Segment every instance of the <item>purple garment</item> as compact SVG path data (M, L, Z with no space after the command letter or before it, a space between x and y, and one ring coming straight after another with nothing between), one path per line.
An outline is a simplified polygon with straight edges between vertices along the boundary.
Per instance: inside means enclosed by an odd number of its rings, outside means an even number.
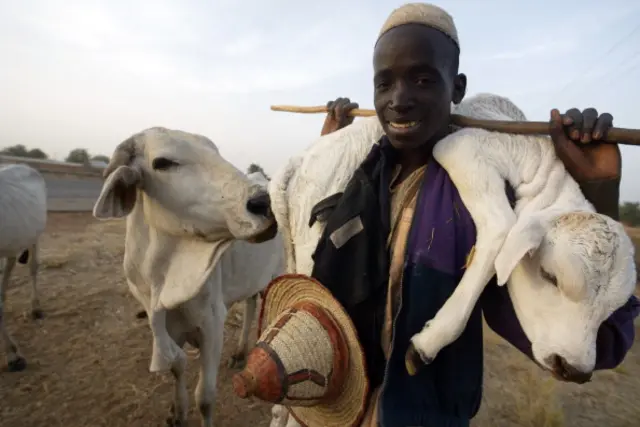
M422 264L451 275L461 278L463 273L467 255L475 243L476 231L471 217L446 171L433 159L427 166L424 182L429 184L421 191L416 212L429 212L416 218L413 227L411 240L408 245L408 261ZM597 336L597 346L596 369L611 369L621 363L633 343L635 333L634 320L640 313L640 301L633 295L626 304L617 310L602 324ZM498 287L493 280L486 288L479 301L487 324L498 334L528 356L533 359L531 345L522 328L516 315L506 287Z
M475 243L476 237L476 231L472 218L464 206L457 190L454 186L447 173L436 161L432 160L427 165L422 188L416 209L416 213L422 213L415 218L411 233L413 237L408 245L408 261L412 263L419 263L458 278L462 277L467 256Z

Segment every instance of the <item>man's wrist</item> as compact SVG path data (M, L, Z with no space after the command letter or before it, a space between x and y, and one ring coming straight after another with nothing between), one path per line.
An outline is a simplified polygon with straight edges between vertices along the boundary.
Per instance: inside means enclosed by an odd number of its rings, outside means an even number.
M597 212L601 214L606 215L617 221L619 220L619 199L620 177L610 179L585 181L579 183L580 188L586 199L593 204Z

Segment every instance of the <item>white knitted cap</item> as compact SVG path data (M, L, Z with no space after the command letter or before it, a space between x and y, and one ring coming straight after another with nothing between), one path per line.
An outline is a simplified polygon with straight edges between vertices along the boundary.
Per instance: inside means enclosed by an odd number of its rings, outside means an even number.
M385 33L391 29L406 24L418 24L434 28L440 31L452 39L458 47L460 46L456 27L452 17L444 10L437 6L427 3L407 3L393 10L382 27L379 34L378 39Z

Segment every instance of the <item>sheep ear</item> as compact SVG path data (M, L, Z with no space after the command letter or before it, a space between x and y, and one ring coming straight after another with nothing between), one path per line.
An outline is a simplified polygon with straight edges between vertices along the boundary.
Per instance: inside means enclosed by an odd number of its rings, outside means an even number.
M122 218L129 214L133 209L136 202L137 191L138 185L141 180L141 175L139 171L129 166L120 166L109 175L104 183L100 194L93 208L93 214L95 218L100 219Z
M531 253L539 247L546 233L546 223L540 216L530 215L518 220L514 226L509 232L495 260L494 264L496 272L498 285L502 286L506 283L516 266L524 257L527 253Z

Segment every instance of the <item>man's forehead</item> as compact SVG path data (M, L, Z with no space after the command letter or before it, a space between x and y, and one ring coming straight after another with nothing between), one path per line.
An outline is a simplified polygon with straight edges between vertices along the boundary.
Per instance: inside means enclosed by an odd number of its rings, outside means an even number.
M459 54L457 48L450 38L438 30L418 24L407 24L392 29L383 35L379 40L374 51L374 68L379 71L390 67L435 68L439 64L448 63Z

